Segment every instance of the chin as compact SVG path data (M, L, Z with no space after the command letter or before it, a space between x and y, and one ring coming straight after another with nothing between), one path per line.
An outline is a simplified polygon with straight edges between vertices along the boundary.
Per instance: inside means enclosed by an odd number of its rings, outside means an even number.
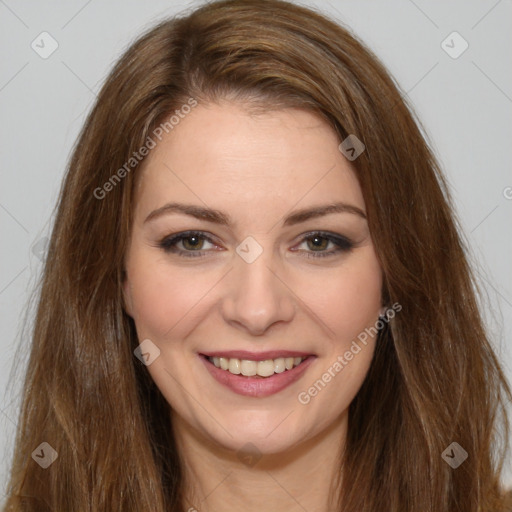
M211 438L212 442L218 445L219 447L229 451L235 452L238 458L248 453L257 456L276 454L289 451L294 446L305 440L300 435L294 436L288 427L283 433L269 436L267 432L258 431L247 429L234 432L232 437L225 433L220 438L216 437Z

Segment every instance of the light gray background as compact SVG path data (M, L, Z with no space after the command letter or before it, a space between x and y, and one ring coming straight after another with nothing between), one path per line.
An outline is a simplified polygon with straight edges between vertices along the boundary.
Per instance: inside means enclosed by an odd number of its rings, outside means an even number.
M53 209L71 148L100 87L112 65L131 41L157 20L203 2L114 0L108 2L96 0L50 1L45 2L0 0L0 121L1 167L0 207L1 254L0 277L1 339L0 383L3 391L0 402L1 490L6 480L16 426L20 383L10 381L14 355L27 353L29 338L20 335L28 298L41 271L40 240L49 234ZM419 115L450 182L457 209L487 295L482 307L488 319L496 348L510 380L512 376L512 274L510 264L512 249L512 175L510 171L510 147L512 143L512 83L510 59L512 44L512 2L508 0L453 0L449 2L418 0L330 0L303 2L315 6L351 27L381 58L406 93ZM48 31L60 46L49 58L43 60L30 46L43 31ZM455 60L446 53L440 43L455 30L469 43L469 48ZM507 485L512 486L512 472L509 468L506 479ZM448 40L454 51L461 48L459 42Z

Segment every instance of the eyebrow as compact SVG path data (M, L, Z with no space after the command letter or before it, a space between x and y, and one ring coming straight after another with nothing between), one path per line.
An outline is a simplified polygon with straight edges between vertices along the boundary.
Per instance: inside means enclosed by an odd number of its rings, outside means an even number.
M226 226L231 226L233 222L229 215L219 210L194 205L171 202L151 212L143 222L146 223L167 214L174 213L180 213L191 216L198 219ZM366 216L362 209L352 205L342 202L316 206L299 210L285 217L283 222L283 226L290 226L304 222L308 220L335 213L347 213L356 215L366 220Z

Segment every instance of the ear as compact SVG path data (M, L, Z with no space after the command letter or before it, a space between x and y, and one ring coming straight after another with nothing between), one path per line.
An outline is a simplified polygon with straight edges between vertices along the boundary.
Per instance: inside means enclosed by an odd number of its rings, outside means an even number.
M133 318L133 308L132 291L131 284L127 276L125 271L123 271L123 277L124 275L122 287L123 295L123 308L128 315Z

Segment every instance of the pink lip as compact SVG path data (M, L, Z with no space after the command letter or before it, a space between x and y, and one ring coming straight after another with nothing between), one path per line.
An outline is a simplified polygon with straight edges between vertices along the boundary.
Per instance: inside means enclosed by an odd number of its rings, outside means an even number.
M207 359L206 354L199 356L210 373L219 383L227 387L237 394L260 398L266 397L277 393L290 385L301 377L316 357L306 354L302 356L298 355L296 357L308 357L302 363L291 370L286 370L283 372L266 378L256 377L248 377L240 375L235 375L226 370L217 367ZM231 356L221 356L224 357L235 357L256 360L274 359L276 356L270 357L266 354L273 354L278 352L270 352L257 354L258 359L254 359L255 353L250 357L246 356L251 352L244 352L236 351L234 352L224 352L221 354L245 354L245 357ZM285 352L279 352L277 357L287 357L280 355Z
M293 351L277 351L255 352L236 350L231 351L204 352L200 354L207 357L218 357L243 359L255 361L262 361L271 359L293 357L308 357L313 354Z

